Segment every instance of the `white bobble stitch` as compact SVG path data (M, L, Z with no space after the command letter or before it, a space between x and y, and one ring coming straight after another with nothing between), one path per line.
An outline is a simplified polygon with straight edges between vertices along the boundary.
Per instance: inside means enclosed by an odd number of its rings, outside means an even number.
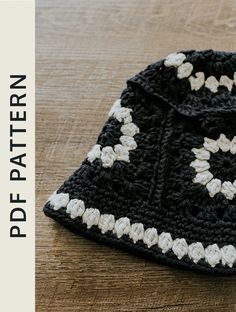
M131 227L129 235L130 237L133 241L135 244L138 240L142 240L144 235L144 229L143 224L139 223L135 223L131 225Z
M99 221L98 226L102 233L103 234L107 232L108 231L112 231L114 227L115 223L115 220L114 215L110 214L102 214L100 217Z
M210 158L210 152L208 151L203 147L198 149L197 148L193 148L192 151L195 155L197 159L202 160L209 160Z
M122 135L120 138L120 140L121 144L129 150L133 150L136 149L137 145L137 144L134 139L133 137Z
M149 228L145 230L144 234L143 241L148 247L149 249L152 246L157 244L158 242L158 234L156 229L154 228Z
M117 99L113 104L108 114L109 117L113 116L113 114L121 108L121 99Z
M227 87L228 91L231 91L233 86L233 80L231 80L228 76L224 75L223 74L220 78L220 85Z
M214 197L215 195L221 191L221 184L222 186L221 180L220 180L216 178L214 179L212 179L208 184L207 182L206 188L208 189L210 197Z
M204 84L205 80L205 76L203 72L198 72L195 74L196 78L192 76L189 77L189 81L191 86L191 90L195 90L196 91L200 89Z
M135 134L139 133L139 128L133 123L130 123L126 124L121 127L121 131L124 135L133 137Z
M213 177L212 173L209 172L209 171L205 171L203 172L197 173L194 179L193 180L194 183L199 183L203 185L206 185Z
M213 140L209 138L205 137L204 140L204 145L203 143L204 148L210 152L215 153L219 151L219 147L217 141Z
M116 110L113 114L116 119L120 122L123 122L124 124L129 123L133 122L132 121L132 117L131 115L132 109L124 107L119 108L121 109Z
M227 199L231 200L233 199L235 194L236 194L236 187L229 181L224 181L226 182L222 183L221 192L224 194Z
M116 159L116 154L111 146L107 146L103 148L102 147L101 160L103 164L103 167L111 167Z
M234 137L230 143L230 151L234 156L236 153L236 136L234 136Z
M116 154L117 160L121 161L130 162L129 155L129 150L124 146L120 144L118 144L114 146L114 150Z
M186 56L182 53L173 53L167 56L165 61L164 62L165 66L167 67L174 66L176 67L181 65L186 58Z
M119 218L115 223L114 229L113 231L117 236L119 239L122 235L126 234L129 234L130 230L130 222L129 218L125 217L121 217L123 218Z
M204 258L205 254L205 251L203 246L202 243L198 242L194 243L193 243L189 245L188 252L188 256L189 254L190 259L192 259L194 263L197 263L200 259Z
M220 136L218 140L217 141L219 148L224 152L226 152L230 150L230 143L231 143L229 139L228 140L224 134L220 134Z
M87 156L88 160L88 161L92 163L95 159L99 159L101 155L101 145L97 144L88 152Z
M183 258L182 257L188 254L188 245L185 239L183 238L178 238L174 240L173 243L172 249L174 253L178 258L179 260Z
M221 248L222 259L222 263L223 265L227 265L232 268L233 265L236 260L236 251L235 247L231 245L228 245Z
M74 219L82 216L85 210L85 206L83 201L78 199L74 199L70 200L67 206L66 212L69 213L71 218Z
M205 258L206 262L207 262L213 267L215 267L221 260L221 252L217 244L212 244L214 245L210 245L205 248Z
M217 79L213 76L211 76L207 78L205 82L205 86L209 89L214 93L216 93L218 91L219 83Z
M54 193L54 194L50 196L49 201L51 206L53 206L53 210L59 210L61 208L66 207L69 201L69 194L67 193Z
M197 159L196 159L190 163L190 166L194 168L195 168L196 172L200 172L208 170L210 168L210 164L206 161L201 160Z
M186 78L190 76L192 72L193 68L193 65L191 63L187 62L185 63L184 63L178 67L177 73L177 77L180 79Z
M162 250L162 253L165 253L172 248L173 244L173 241L170 233L162 232L159 237L158 244L159 248L163 249Z
M82 217L82 221L87 224L87 228L89 229L90 228L94 225L98 225L99 220L100 216L100 213L98 209L94 208L87 208L84 213Z

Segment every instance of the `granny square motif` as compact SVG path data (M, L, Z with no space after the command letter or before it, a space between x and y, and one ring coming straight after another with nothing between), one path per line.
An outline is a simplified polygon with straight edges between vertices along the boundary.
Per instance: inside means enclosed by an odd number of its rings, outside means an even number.
M101 243L116 247L159 262L212 273L236 273L236 53L220 52L211 50L199 51L190 50L171 54L164 59L150 65L144 70L127 81L127 86L119 99L115 101L109 113L109 118L98 137L96 144L92 148L78 170L49 198L44 208L45 214L62 224L70 230Z

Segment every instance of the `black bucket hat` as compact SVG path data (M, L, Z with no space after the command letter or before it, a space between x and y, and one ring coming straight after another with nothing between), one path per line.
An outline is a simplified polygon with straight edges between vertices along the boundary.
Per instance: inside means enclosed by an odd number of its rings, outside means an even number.
M123 249L159 262L212 273L236 273L236 53L220 52L209 50L199 52L191 50L171 54L164 59L150 65L146 69L127 81L127 87L122 93L120 99L116 100L109 113L109 118L98 137L96 144L92 148L78 170L50 197L44 207L45 214L59 222L73 232L105 244Z

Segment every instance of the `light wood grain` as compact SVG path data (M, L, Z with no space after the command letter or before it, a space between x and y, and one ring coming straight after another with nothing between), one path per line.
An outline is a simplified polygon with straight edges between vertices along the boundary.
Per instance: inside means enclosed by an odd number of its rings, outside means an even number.
M107 117L107 113L112 103L120 94L127 79L158 59L181 49L197 49L236 50L236 1L224 0L177 1L159 0L118 0L92 0L38 0L36 4L37 44L36 54L37 114L37 180L36 269L36 291L37 311L45 312L99 311L103 312L124 311L159 311L163 312L186 311L226 312L236 311L236 278L207 276L162 266L95 243L74 235L44 216L42 206L48 197L79 165L94 142Z

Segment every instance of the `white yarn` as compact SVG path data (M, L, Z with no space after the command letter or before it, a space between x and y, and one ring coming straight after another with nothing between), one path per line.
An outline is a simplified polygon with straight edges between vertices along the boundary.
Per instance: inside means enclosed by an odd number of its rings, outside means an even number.
M114 146L114 150L116 154L116 159L120 161L130 162L129 155L129 151L126 147L121 144L118 144Z
M120 107L122 108L117 109L113 114L116 119L120 122L123 122L124 124L131 123L132 121L132 117L131 115L132 109L124 107Z
M185 239L183 238L176 238L173 242L172 250L179 260L183 258L182 257L188 254L188 245Z
M210 152L208 151L203 147L199 148L193 148L192 151L195 155L197 159L202 160L209 160L210 158Z
M88 229L92 227L94 225L98 225L99 220L100 216L100 211L98 209L94 208L86 208L84 214L82 215L82 219L83 223L86 223Z
M230 145L230 151L234 156L236 153L236 136L233 136L235 137L231 140Z
M207 78L205 82L205 86L209 89L214 93L216 93L218 91L219 83L217 79L213 76L211 76Z
M114 227L115 223L115 220L114 215L110 214L101 214L100 217L98 224L98 228L101 230L102 234L106 233L108 231L112 231Z
M134 139L134 138L129 136L123 135L120 138L120 140L121 144L129 150L132 150L136 149L137 145L137 144Z
M228 91L231 91L233 86L234 81L232 80L227 76L226 75L222 75L220 78L220 85L227 87Z
M131 115L132 109L124 107L121 107L121 99L117 99L114 103L108 115L117 119L118 121L124 123L121 127L122 136L120 138L120 144L116 144L114 147L110 146L106 146L102 148L101 145L97 144L93 147L87 155L88 162L92 162L97 159L101 159L102 165L103 167L107 168L111 167L116 160L121 161L130 162L129 155L129 151L136 149L137 145L133 137L135 134L139 133L139 129L132 121L132 117Z
M121 131L124 135L133 137L135 134L139 133L139 128L133 123L127 123L129 124L125 124L121 127Z
M227 265L232 268L233 265L236 260L236 250L234 246L232 245L227 245L223 247L222 246L221 251L222 258L221 260L223 265Z
M156 229L154 228L149 228L145 230L144 234L143 241L148 247L149 249L152 246L157 244L158 242L158 234Z
M129 234L130 230L130 222L129 218L125 217L123 217L116 220L113 232L117 235L118 239L119 238L123 235L125 234Z
M66 207L69 201L69 194L67 193L59 193L57 194L56 192L50 196L48 200L49 201L51 206L53 206L54 211L55 210L59 210L61 208Z
M215 153L219 151L219 147L217 141L214 140L206 137L204 139L204 143L203 145L206 150L212 153Z
M195 168L196 172L200 172L208 170L210 168L210 164L207 161L203 160L196 159L190 163L190 166L194 168Z
M168 55L165 60L164 63L166 67L174 66L177 67L181 65L186 58L186 56L182 53L173 53L169 55Z
M159 248L163 249L162 250L162 253L165 253L172 248L173 244L173 241L170 233L164 232L163 232L159 235L158 244Z
M202 243L198 242L194 243L193 243L188 246L188 252L189 258L193 260L194 263L196 263L201 259L205 257L205 251L203 246Z
M233 266L236 260L236 250L234 246L230 245L225 245L220 249L217 244L210 245L204 248L201 242L198 242L188 245L184 238L177 238L173 240L170 233L162 232L159 236L156 228L147 228L144 232L144 225L141 223L137 223L131 224L129 218L123 217L116 220L113 214L100 214L100 210L93 208L87 208L85 209L83 200L77 199L73 199L69 201L69 193L61 193L57 194L55 192L49 199L52 209L56 210L61 208L66 207L71 219L82 216L82 222L86 224L89 229L92 225L97 225L103 235L108 231L112 231L119 238L123 235L128 234L133 241L135 243L140 240L149 248L157 244L164 254L171 249L176 256L180 259L186 255L196 264L200 259L205 258L205 261L213 267L221 261L223 265ZM56 209L53 205L56 204ZM235 188L236 186L236 180L235 182ZM58 207L58 201L60 204Z
M217 141L219 148L224 152L226 152L230 150L230 147L231 143L229 139L227 138L226 137L224 134L220 134L220 136Z
M234 83L236 86L236 73L235 71L233 80L228 77L227 75L223 75L221 76L219 81L213 76L209 76L205 81L205 76L204 72L198 72L194 74L196 75L191 75L191 74L193 70L193 64L189 62L187 62L183 63L186 58L186 56L182 53L172 53L165 58L164 65L167 67L173 66L177 67L177 78L181 79L189 77L188 79L191 87L191 90L197 91L198 90L203 86L204 86L210 90L211 92L215 93L218 91L218 87L220 86L224 86L225 87L230 91L232 90Z
M209 183L208 182L206 186L209 192L210 197L214 197L215 195L221 191L221 189L222 181L216 178L214 179L212 179Z
M195 168L196 173L197 173L193 180L194 183L200 183L203 185L205 185L208 190L210 197L214 197L217 193L222 192L228 200L232 200L236 194L236 179L233 184L229 181L222 182L220 179L214 178L210 171L210 165L207 161L202 159L210 159L210 153L215 153L219 151L219 149L224 152L230 151L233 155L236 154L236 136L230 141L224 134L220 134L219 139L215 140L205 137L204 140L203 147L198 149L194 148L192 150L196 157L196 159L190 163L191 167Z
M193 180L194 183L199 183L203 185L206 185L213 177L212 173L207 170L202 172L197 173Z
M178 67L177 73L177 77L180 79L182 79L190 76L192 72L193 68L193 65L191 63L187 62L185 63L184 63Z
M135 243L139 240L143 240L144 234L144 227L142 223L135 223L133 224L132 224L130 229L129 236L133 241Z
M220 262L221 258L221 252L217 244L212 244L214 245L208 245L205 249L205 260L213 267L214 267Z
M101 160L103 164L103 167L111 167L116 159L116 154L111 146L107 146L103 148L102 149L101 156Z
M109 117L113 116L114 113L120 109L121 109L121 99L117 99L113 104L108 114Z
M191 86L191 90L195 90L196 91L198 90L204 85L205 81L205 74L202 72L198 72L195 74L196 78L194 76L190 76L189 79L190 84Z
M95 145L94 145L92 149L88 152L87 157L88 161L92 163L95 159L99 159L101 155L101 145L97 144Z
M83 201L78 199L71 199L67 205L67 207L66 212L69 213L71 218L74 219L82 216L85 210L85 206Z
M215 93L218 91L218 87L220 86L224 86L229 90L227 91L231 91L234 83L236 84L236 82L229 78L228 76L224 75L221 76L219 81L213 76L208 77L205 81L205 76L203 72L199 72L195 74L197 77L198 78L194 78L193 76L188 77L191 85L191 90L198 90L204 85L214 93Z
M221 191L225 196L227 199L231 200L233 199L235 194L236 194L236 188L230 181L226 181L222 183Z

